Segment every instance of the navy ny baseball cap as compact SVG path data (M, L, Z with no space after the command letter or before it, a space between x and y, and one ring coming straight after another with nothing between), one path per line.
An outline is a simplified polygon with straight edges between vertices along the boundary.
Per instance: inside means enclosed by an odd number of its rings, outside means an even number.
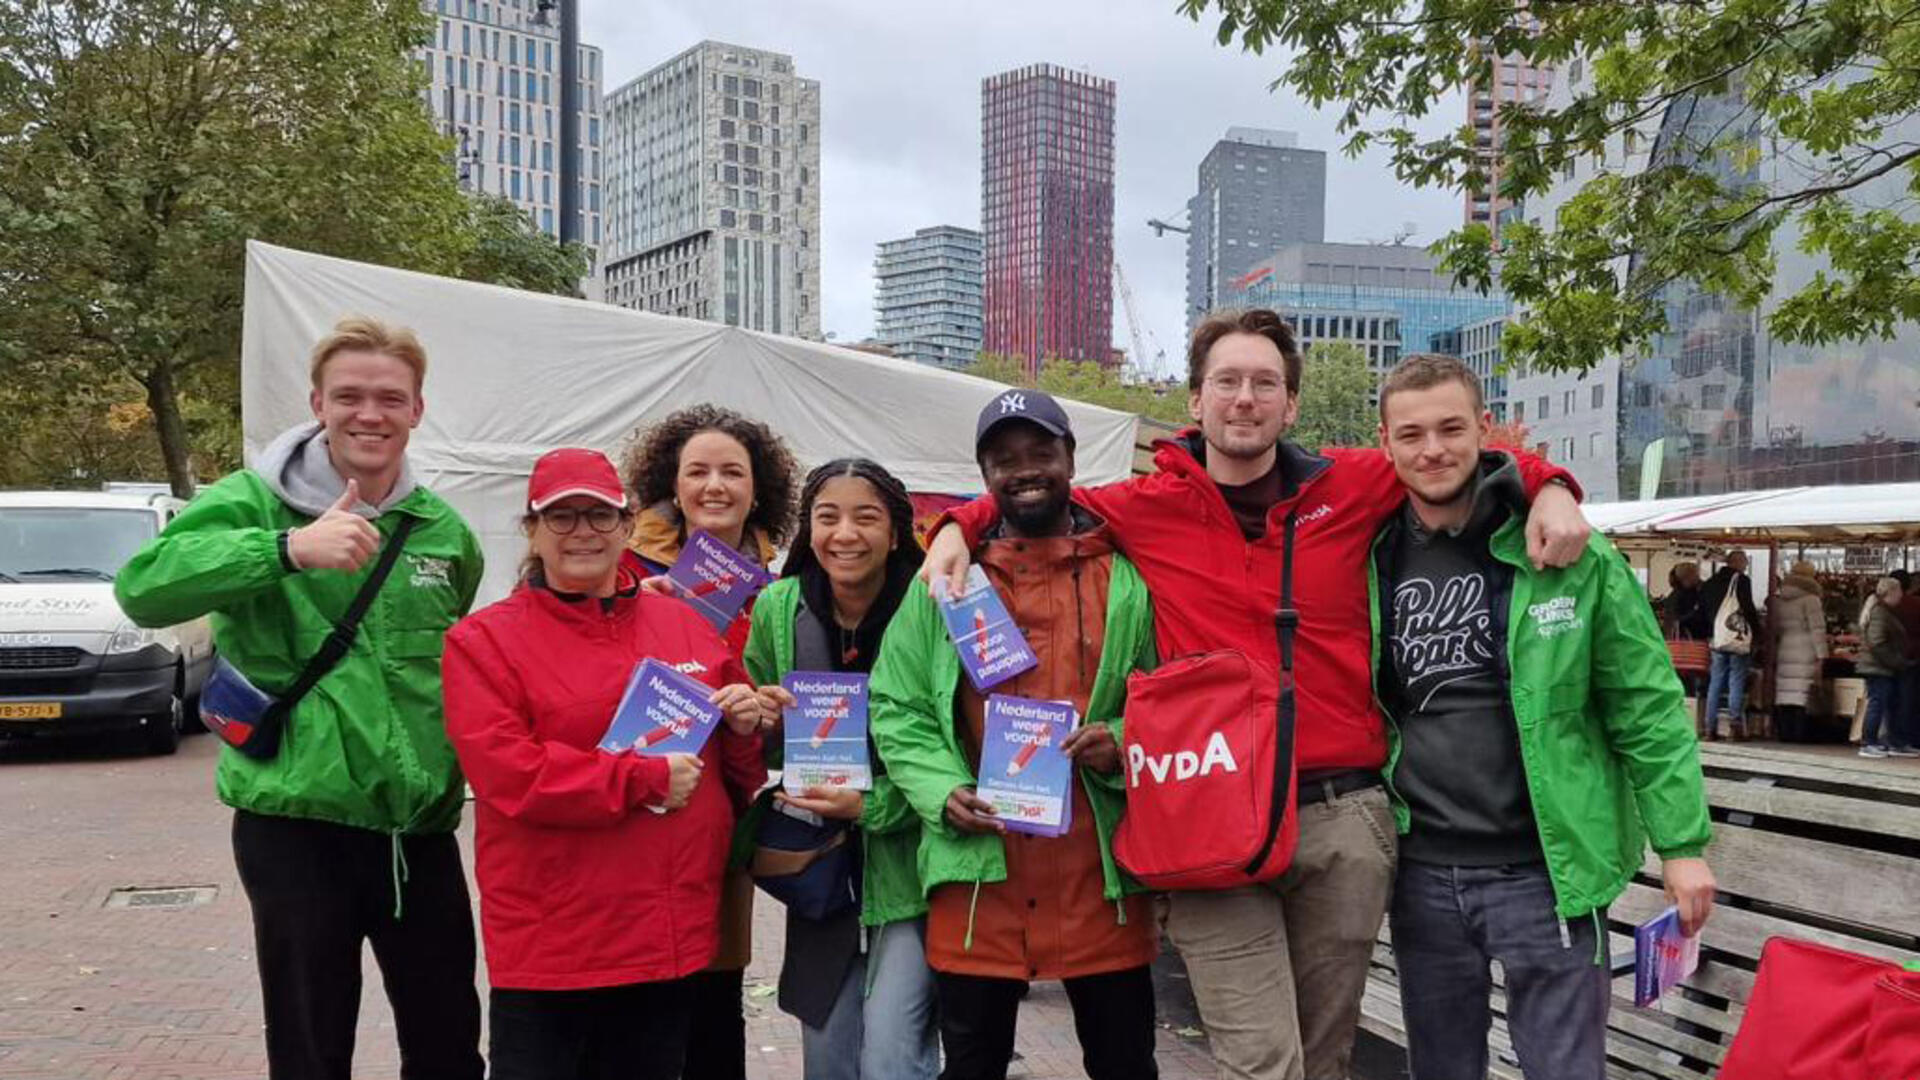
M1032 423L1053 435L1073 442L1074 438L1067 414L1054 398L1040 391L1015 388L1004 391L989 402L979 414L976 427L976 454L994 428L1003 423L1017 420Z

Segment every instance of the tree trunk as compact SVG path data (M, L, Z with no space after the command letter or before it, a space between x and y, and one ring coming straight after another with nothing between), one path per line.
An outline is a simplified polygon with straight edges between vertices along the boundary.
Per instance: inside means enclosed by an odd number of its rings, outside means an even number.
M175 496L182 499L191 499L195 486L186 431L180 409L171 361L163 359L156 363L143 381L147 391L147 403L154 422L170 485Z

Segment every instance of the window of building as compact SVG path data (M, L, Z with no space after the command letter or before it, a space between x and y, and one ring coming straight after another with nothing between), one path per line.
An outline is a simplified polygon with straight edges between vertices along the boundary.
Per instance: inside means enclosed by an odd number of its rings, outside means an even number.
M738 77L733 75L725 75L722 80L722 88L724 92L729 95L733 95L739 93L740 82Z
M1576 390L1569 389L1564 392L1563 397L1563 402L1562 415L1570 416L1575 412L1576 406Z
M1574 459L1575 447L1575 441L1572 436L1562 437L1561 444L1561 460L1570 462Z
M1591 460L1599 460L1603 457L1604 449L1604 435L1600 432L1592 432L1589 437L1589 456Z
M764 231L764 216L759 213L750 213L748 216L748 227L750 231L756 232L760 232Z
M723 139L731 139L735 137L736 127L736 121L724 119L720 121L720 134Z
M1513 419L1515 423L1520 423L1525 421L1525 412L1524 401L1514 401L1512 407Z
M1537 398L1536 405L1536 420L1544 421L1549 418L1549 397L1546 395L1542 395Z
M1591 389L1591 408L1597 410L1604 408L1605 390L1605 385L1601 383L1595 383Z
M761 95L761 84L759 80L749 78L744 80L742 84L742 92L745 97L752 98L759 98Z
M736 212L732 210L722 209L719 215L721 227L731 227L735 226L737 218Z
M722 170L722 179L729 184L735 184L739 183L739 168L734 165L725 165Z

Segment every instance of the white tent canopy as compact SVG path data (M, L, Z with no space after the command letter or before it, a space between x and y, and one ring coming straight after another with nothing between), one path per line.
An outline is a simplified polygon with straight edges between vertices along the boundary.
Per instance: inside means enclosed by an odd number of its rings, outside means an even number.
M1806 543L1903 542L1920 538L1920 482L1787 488L1590 506L1585 509L1593 525L1620 543L1681 538L1727 542L1797 541Z
M424 418L409 447L414 471L461 512L481 536L490 568L482 599L503 596L525 545L515 525L532 462L546 450L571 444L617 453L634 429L693 403L712 402L766 421L780 433L806 468L845 454L870 457L889 467L914 492L968 493L980 489L972 450L976 414L1004 386L902 360L740 329L329 258L255 242L248 245L242 360L243 426L248 460L283 430L309 419L308 349L343 315L364 314L412 327L431 356ZM1129 475L1136 420L1131 414L1068 401L1077 440L1078 483L1103 483Z

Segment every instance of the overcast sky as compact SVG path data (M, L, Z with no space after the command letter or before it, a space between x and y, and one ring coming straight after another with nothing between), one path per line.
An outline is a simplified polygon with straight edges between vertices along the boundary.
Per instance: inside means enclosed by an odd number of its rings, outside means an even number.
M1177 14L1173 0L891 0L582 0L584 41L603 49L607 92L705 38L791 54L798 73L822 84L823 329L847 343L871 333L874 245L938 223L980 228L980 84L984 76L1039 61L1077 68L1117 82L1115 251L1134 292L1143 325L1177 365L1184 328L1184 236L1155 237L1144 221L1179 214L1195 189L1198 162L1231 125L1298 131L1302 146L1328 150L1327 239L1339 241L1386 240L1405 222L1415 223L1417 243L1431 243L1459 224L1461 202L1454 193L1401 187L1380 155L1349 159L1340 153L1333 111L1317 113L1286 92L1268 90L1281 62L1214 45L1212 21L1198 25ZM1125 316L1116 298L1113 340L1132 352Z

